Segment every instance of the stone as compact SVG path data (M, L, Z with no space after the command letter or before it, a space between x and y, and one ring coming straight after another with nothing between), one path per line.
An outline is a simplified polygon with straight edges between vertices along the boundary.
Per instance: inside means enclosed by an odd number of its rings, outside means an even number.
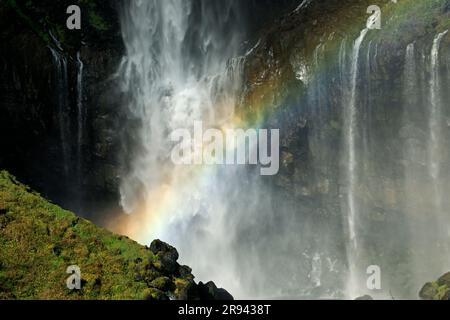
M205 284L204 285L201 281L198 285L199 295L201 300L221 300L225 301L234 300L234 299L231 294L228 293L225 289L219 288L212 282L211 281Z
M172 274L178 271L179 265L177 262L179 255L175 248L159 240L156 240L151 243L150 249L152 253L159 257L161 263L158 268L162 273L167 274Z
M450 272L442 276L435 282L430 282L425 284L419 293L419 297L424 300L450 300Z
M167 277L159 277L152 281L149 286L156 289L160 290L164 292L171 291L173 288L172 281Z

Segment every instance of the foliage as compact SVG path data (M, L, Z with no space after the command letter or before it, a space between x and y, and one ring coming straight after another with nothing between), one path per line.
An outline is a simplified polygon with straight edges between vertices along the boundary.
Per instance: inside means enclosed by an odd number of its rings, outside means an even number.
M12 176L4 171L0 171L0 299L134 299L159 298L172 295L170 291L175 289L180 279L160 273L156 267L161 262L149 249L138 244L125 237L119 236L102 229L47 201L39 195L20 183ZM66 279L70 276L66 272L67 266L76 265L81 268L82 286L81 291L69 291L66 286Z

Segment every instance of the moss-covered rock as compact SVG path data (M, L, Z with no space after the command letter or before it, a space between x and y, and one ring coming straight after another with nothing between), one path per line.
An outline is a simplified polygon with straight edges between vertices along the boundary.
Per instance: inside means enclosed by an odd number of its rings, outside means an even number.
M424 285L419 294L420 298L424 300L450 300L450 272L437 279L437 281L428 283Z
M117 235L96 226L55 205L50 203L18 181L5 171L0 171L0 299L137 299L164 300L169 298L176 299L201 299L189 268L177 264L178 254L174 248L158 240L152 243L151 248L145 247L125 237ZM69 276L66 272L67 267L77 265L81 271L81 290L69 290L66 285L66 281ZM170 268L160 268L170 261Z

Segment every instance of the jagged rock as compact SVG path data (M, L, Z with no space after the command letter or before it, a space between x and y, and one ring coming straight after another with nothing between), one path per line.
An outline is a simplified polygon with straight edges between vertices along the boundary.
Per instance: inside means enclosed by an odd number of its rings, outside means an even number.
M151 243L150 248L150 252L151 250L154 254L158 254L161 253L166 254L173 258L176 262L179 256L177 250L173 247L165 243L160 240L155 240Z
M146 290L146 300L151 301L165 301L170 300L168 296L162 291L158 289L152 288L150 288Z
M181 277L186 277L191 275L192 271L192 269L190 267L186 266L180 266L179 271Z
M233 298L225 289L219 288L212 282L211 281L205 284L204 285L201 281L198 285L198 288L201 301L202 300L233 300Z
M450 300L450 272L441 277L435 282L426 283L419 293L420 298L424 300Z
M150 287L163 291L168 292L166 291L170 291L173 289L173 285L171 279L167 277L163 276L165 277L161 277L157 278L150 283Z
M154 240L150 247L150 251L158 257L159 257L161 262L159 269L164 273L170 274L176 272L180 267L177 261L179 257L177 250L173 247L159 240Z

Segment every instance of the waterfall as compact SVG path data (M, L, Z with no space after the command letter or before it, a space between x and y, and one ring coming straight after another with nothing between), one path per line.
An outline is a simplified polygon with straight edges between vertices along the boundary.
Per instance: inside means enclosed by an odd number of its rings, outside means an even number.
M348 256L349 264L349 278L347 291L350 296L355 296L357 293L357 275L356 269L358 246L357 226L358 220L358 210L356 196L355 196L358 181L357 172L358 163L357 154L357 113L357 85L359 64L360 48L369 30L367 28L362 30L360 35L354 43L351 60L350 73L350 87L348 101L346 105L344 126L345 128L345 137L347 153L347 181L348 185L347 196L347 221L349 236Z
M445 132L445 111L443 102L442 81L440 66L440 44L447 31L436 35L432 43L431 50L421 48L417 43L411 43L406 47L403 77L403 105L402 125L399 133L403 143L404 184L405 194L402 217L409 228L409 245L410 251L408 265L410 269L412 287L409 292L405 291L406 296L415 298L417 294L417 289L430 279L438 277L448 270L450 252L448 242L449 237L448 228L450 221L444 195L448 187L448 172L442 168L449 162L446 157L448 136Z
M50 49L55 67L56 93L57 91L57 112L56 110L59 131L62 154L62 161L64 177L66 179L68 178L70 165L70 145L68 140L69 136L69 124L67 112L69 107L68 86L68 82L67 61L66 57L55 50L56 49L51 48Z
M353 43L343 38L334 64L329 64L332 47L325 39L315 48L311 61L296 51L289 60L306 95L293 103L296 109L279 108L270 120L286 129L286 144L305 138L307 146L286 147L286 159L303 167L287 171L292 177L278 176L269 183L250 170L231 166L175 166L169 158L174 145L169 136L173 130L181 128L194 132L196 122L201 120L204 126L224 129L236 127L236 110L243 88L243 71L245 63L264 42L261 38L253 49L243 46L246 30L242 1L197 0L139 1L127 0L121 11L121 28L126 51L118 71L129 122L126 127L132 146L127 145L128 166L124 170L120 189L121 205L129 215L118 231L144 244L158 238L174 245L180 252L180 262L191 266L199 281L212 280L229 290L236 298L275 298L284 297L307 298L342 297L353 298L364 293L386 297L391 285L405 295L404 282L410 284L409 271L419 280L413 289L436 276L445 263L435 258L443 244L430 244L431 239L446 239L440 230L449 225L443 207L444 200L436 191L443 191L442 148L444 144L442 86L439 70L439 45L445 33L437 36L432 47L430 79L418 73L429 60L419 59L419 45L411 44L406 48L403 83L391 82L386 54L392 45L376 39L363 48L363 43L368 38L370 22ZM371 263L379 265L383 272L383 289L378 292L367 292L365 270ZM342 132L343 151L332 148L339 143L338 131ZM393 128L379 128L391 114L389 123ZM341 166L335 162L335 152L341 152ZM275 58L274 51L267 47L268 60ZM418 89L426 90L426 106ZM404 110L393 108L394 102L400 102ZM396 171L404 163L404 177ZM432 197L438 210L428 206ZM333 109L336 103L342 108L342 114ZM411 248L420 248L420 254L410 253ZM427 219L434 211L436 220ZM299 8L303 8L311 2L304 1ZM403 58L395 54L395 63Z
M131 224L124 232L133 234L134 239L147 244L157 237L178 247L183 262L193 267L199 280L215 280L219 285L226 286L235 294L239 294L239 280L235 273L230 246L233 238L227 224L232 213L228 203L233 199L233 189L240 178L235 169L219 170L194 166L174 166L170 160L170 153L173 146L169 136L173 130L184 128L194 131L194 122L202 121L204 126L226 128L233 125L234 109L237 99L236 91L241 89L241 77L244 59L239 57L243 26L240 17L240 1L210 1L160 0L136 1L126 1L122 9L121 24L126 53L118 71L121 81L121 90L129 97L128 112L131 118L139 121L139 128L133 133L137 141L137 148L128 173L123 179L120 190L122 207L130 214ZM220 265L219 271L211 268L212 262Z
M80 51L77 54L77 83L76 90L77 96L76 100L77 110L77 175L79 192L81 193L82 188L82 184L81 180L83 175L82 169L83 163L83 159L82 148L84 136L86 116L85 115L85 110L83 107L83 77L84 65L80 57Z
M146 245L156 237L173 244L180 253L180 262L192 267L198 281L211 280L230 291L236 298L270 298L286 296L331 296L335 292L322 284L337 282L336 253L330 244L332 238L315 239L316 234L334 231L334 225L321 225L314 213L304 214L303 209L277 195L264 184L261 177L247 167L229 166L206 167L198 166L174 166L169 159L173 144L169 138L170 131L180 128L194 129L194 122L201 120L205 127L235 128L235 107L242 89L242 74L248 48L240 48L245 37L244 10L250 4L243 1L180 1L126 1L122 9L121 24L126 53L118 71L122 91L127 98L127 113L133 124L132 134L136 144L128 171L123 177L120 190L122 206L130 215L119 231Z
M439 182L441 171L441 156L440 158L442 143L442 116L441 87L440 73L439 54L440 45L442 38L447 34L448 30L439 34L434 38L431 54L431 65L430 96L430 105L431 107L429 125L430 134L429 151L429 168L434 187L435 205L437 211L441 210L442 200L441 187Z
M428 168L432 186L433 203L432 208L436 222L437 228L436 232L439 237L439 241L444 241L441 247L446 257L450 256L450 247L447 242L450 235L448 225L450 222L447 209L443 203L444 191L444 182L448 174L442 171L442 164L445 160L444 155L446 146L446 140L443 132L444 122L443 102L442 100L440 60L440 45L443 38L448 32L448 31L437 34L434 40L431 51L430 80L430 101L428 155ZM446 259L450 263L450 258Z

